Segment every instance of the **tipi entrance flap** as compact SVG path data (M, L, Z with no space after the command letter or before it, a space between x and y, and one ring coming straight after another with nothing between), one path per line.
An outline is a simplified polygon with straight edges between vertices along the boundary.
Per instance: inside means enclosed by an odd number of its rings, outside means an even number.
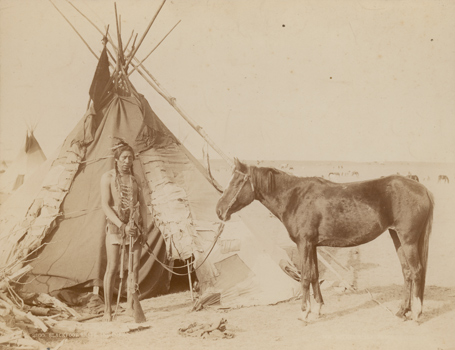
M148 188L151 194L151 202L155 224L158 226L166 241L170 258L184 260L189 259L193 253L192 243L194 234L192 226L192 220L191 215L187 201L185 191L175 183L175 176L173 170L167 166L182 156L176 147L169 147L166 149L151 149L145 152L141 153L140 158L145 174L147 174L147 182Z

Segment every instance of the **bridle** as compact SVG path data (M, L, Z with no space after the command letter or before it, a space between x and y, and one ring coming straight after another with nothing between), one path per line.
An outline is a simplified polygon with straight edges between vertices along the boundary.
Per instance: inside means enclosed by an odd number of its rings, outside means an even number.
M254 194L254 186L252 181L251 180L251 176L250 174L246 174L236 169L235 169L233 174L231 178L237 173L241 174L243 176L243 180L241 185L236 193L228 205L222 217L225 218L228 212L234 204L236 201L241 191L249 179L252 191Z

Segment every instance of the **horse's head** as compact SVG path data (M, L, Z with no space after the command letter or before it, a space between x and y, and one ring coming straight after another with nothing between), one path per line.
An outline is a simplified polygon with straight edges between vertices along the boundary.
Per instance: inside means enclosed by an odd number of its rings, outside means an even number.
M253 183L249 171L249 167L235 158L235 167L230 181L227 187L224 191L216 206L216 212L219 218L224 221L229 220L232 214L240 210L252 202L255 198Z

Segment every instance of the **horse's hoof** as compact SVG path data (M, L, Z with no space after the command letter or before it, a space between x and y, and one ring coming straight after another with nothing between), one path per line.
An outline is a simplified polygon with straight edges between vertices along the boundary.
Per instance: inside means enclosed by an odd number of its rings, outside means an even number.
M404 322L408 321L407 317L405 316L401 316L395 315L396 319L399 321Z
M315 308L313 314L313 315L315 319L319 319L321 315L321 309L323 304L321 303L316 303Z
M308 321L307 320L302 318L303 317L298 317L298 320L302 322L305 327L308 323Z
M312 312L308 315L307 319L310 321L314 321L319 319L324 315L317 313Z
M420 321L418 320L413 320L412 323L417 326L420 326Z
M404 321L408 320L407 319L406 314L411 310L407 309L402 309L400 308L395 315L397 317L403 320Z
M404 322L405 321L407 321L407 319L406 315L400 312L398 313L397 314L396 312L395 317L398 319Z

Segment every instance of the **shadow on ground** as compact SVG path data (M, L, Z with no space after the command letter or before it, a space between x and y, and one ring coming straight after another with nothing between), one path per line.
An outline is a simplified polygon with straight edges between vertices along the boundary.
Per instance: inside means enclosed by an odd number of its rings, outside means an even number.
M323 315L320 321L325 321L330 320L351 314L362 310L374 308L378 306L378 302L385 308L389 309L394 314L397 312L402 298L402 286L394 285L388 286L378 286L352 292L347 291L344 296L365 295L370 298L362 304ZM419 319L419 323L425 323L444 314L455 310L455 288L432 286L427 286L425 290L425 297L423 305L423 313ZM390 309L387 305L391 302L396 302L396 309ZM335 298L336 294L328 295L325 302L329 303L331 298ZM377 302L371 299L368 293L369 291Z

